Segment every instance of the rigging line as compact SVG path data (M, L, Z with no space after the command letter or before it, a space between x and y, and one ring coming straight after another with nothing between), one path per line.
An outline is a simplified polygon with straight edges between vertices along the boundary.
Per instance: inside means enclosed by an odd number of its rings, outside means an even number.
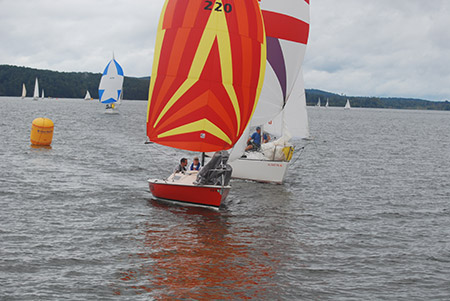
M156 148L154 148L152 143L149 143L151 144L147 144L150 146L149 151L151 154L150 155L152 162L153 166L157 166L156 167L161 179L165 179L164 175L164 171L163 171L161 166L155 162L155 159L153 157L153 153L151 153L151 149L153 147L156 151Z
M301 147L299 152L296 157L296 158L290 166L294 165L299 159L303 153L306 147L307 147L313 143L309 142L307 143L303 146ZM297 149L296 147L295 149Z

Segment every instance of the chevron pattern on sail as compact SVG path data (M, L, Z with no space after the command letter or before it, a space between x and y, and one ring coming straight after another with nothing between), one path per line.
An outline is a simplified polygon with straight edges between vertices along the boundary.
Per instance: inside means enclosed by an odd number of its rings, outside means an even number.
M260 8L256 0L205 1L201 0L168 0L165 4L159 24L149 95L147 126L147 134L150 140L167 146L194 151L216 151L231 148L243 133L255 109L261 91L265 70L266 55L265 34Z

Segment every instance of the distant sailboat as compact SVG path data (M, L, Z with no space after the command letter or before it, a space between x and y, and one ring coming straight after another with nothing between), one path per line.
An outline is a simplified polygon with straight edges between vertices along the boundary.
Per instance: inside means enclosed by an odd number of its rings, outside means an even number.
M349 109L351 108L349 100L347 99L346 105L345 105L344 109L350 110Z
M27 91L26 88L25 84L23 82L22 93L22 98L23 100L26 96Z
M38 100L39 98L39 87L38 80L36 77L35 84L33 98L33 100Z
M119 64L115 59L113 54L112 60L108 64L105 69L102 76L99 87L99 101L104 104L106 104L106 108L105 113L118 113L117 109L116 104L120 102L121 97L124 78L124 73L122 68Z
M87 90L86 94L84 98L86 100L91 100L92 99L90 94L88 90Z
M328 97L325 105L326 108L330 107L329 106L329 102Z
M41 98L42 99L44 99L45 98L44 89L42 89Z
M316 107L321 107L321 101L319 97L317 104L316 103Z

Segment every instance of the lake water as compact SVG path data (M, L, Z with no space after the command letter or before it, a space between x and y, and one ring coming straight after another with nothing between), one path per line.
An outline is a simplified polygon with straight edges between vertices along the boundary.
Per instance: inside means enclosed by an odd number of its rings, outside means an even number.
M444 112L329 108L308 108L312 140L295 156L285 185L271 185L232 180L232 192L218 212L206 209L174 206L152 201L146 178L166 176L182 155L191 158L196 154L177 151L156 145L145 145L146 102L124 101L119 115L105 115L100 103L81 100L22 100L18 98L0 98L0 300L123 300L180 299L349 300L450 300L450 112ZM50 117L56 125L51 149L30 148L29 138L32 120L38 117Z

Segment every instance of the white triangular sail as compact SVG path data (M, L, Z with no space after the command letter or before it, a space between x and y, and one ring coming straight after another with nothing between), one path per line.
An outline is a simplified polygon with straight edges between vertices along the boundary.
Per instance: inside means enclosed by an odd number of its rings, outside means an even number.
M247 145L247 141L249 136L250 131L250 127L248 125L247 127L238 141L234 146L230 153L229 161L232 162L240 158L244 152Z
M321 107L321 99L319 98L317 103L316 106L317 107Z
M325 105L326 108L330 107L329 106L329 102L328 97Z
M26 94L27 92L25 84L23 82L22 92L22 96L21 96L23 100L26 96Z
M33 98L35 100L37 100L39 97L39 87L38 80L36 77L35 84Z
M351 107L349 100L348 98L345 106L344 109L350 109Z
M271 134L273 136L278 138L286 134L290 137L304 139L309 138L309 127L306 103L306 96L304 86L303 74L300 72L291 94L290 98L282 112L271 121L264 125L264 130Z
M91 96L88 90L87 90L86 94L84 98L86 100L90 100L91 98Z
M42 89L41 98L44 99L45 98L44 89Z
M102 103L109 104L114 103L119 101L122 92L122 88L124 79L124 75L122 67L118 64L113 55L113 59L109 62L104 71L100 82L99 89L99 101Z

